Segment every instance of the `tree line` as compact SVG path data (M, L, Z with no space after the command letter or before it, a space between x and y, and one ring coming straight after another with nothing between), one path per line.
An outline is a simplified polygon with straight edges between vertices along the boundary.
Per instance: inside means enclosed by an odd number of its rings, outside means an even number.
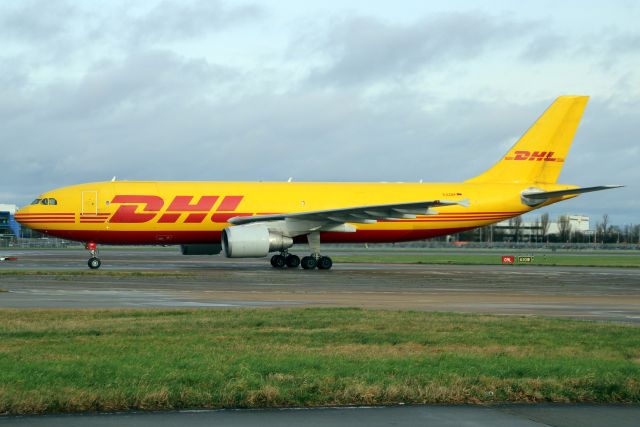
M551 220L548 213L543 213L535 218L529 225L525 226L521 216L510 219L507 226L495 224L464 232L455 236L455 240L483 242L503 242L507 241L516 242L563 243L594 243L605 244L609 243L628 244L640 244L640 224L614 225L610 223L609 214L604 214L596 224L595 229L584 232L573 227L569 215L561 215L556 218L557 228L557 233L550 233Z

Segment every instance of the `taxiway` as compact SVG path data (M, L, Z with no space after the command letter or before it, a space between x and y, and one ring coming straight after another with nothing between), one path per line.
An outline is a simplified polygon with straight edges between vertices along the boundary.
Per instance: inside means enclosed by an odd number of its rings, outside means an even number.
M10 270L17 273L0 275L0 287L8 292L0 292L0 308L21 308L158 307L237 307L295 306L356 307L398 310L413 310L538 315L635 323L640 324L640 269L582 267L426 265L392 264L337 264L331 271L272 269L266 260L229 260L218 256L186 257L169 248L148 249L128 248L114 248L103 252L103 268L94 275L83 265L87 254L82 250L30 250L12 252L19 260L0 264L0 270Z

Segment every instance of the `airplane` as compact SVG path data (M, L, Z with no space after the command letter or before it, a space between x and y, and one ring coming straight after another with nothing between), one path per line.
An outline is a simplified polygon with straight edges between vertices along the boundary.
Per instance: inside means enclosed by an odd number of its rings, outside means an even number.
M616 185L582 187L556 183L588 100L588 96L560 96L494 166L483 173L463 182L443 183L364 183L290 182L161 182L122 181L96 182L65 187L46 192L14 215L21 224L48 235L83 242L90 255L88 266L92 269L99 269L98 245L180 245L183 255L212 255L221 253L230 258L265 257L272 252L271 265L276 268L330 269L333 263L330 257L321 254L320 243L372 243L411 241L452 234L502 221L584 193L620 187ZM308 242L310 254L301 258L288 252L293 244Z

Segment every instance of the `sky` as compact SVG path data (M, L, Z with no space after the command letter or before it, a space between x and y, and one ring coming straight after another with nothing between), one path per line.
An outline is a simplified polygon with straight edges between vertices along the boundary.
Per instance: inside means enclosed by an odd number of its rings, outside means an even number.
M446 1L225 1L221 0L27 1L0 2L0 203L25 204L44 191L76 183L111 180L164 180L319 181L449 182L466 180L493 165L559 94L587 95L591 97L559 182L578 185L625 184L626 188L585 195L544 210L552 214L586 214L597 220L606 212L613 224L640 224L640 26L640 3L633 1Z

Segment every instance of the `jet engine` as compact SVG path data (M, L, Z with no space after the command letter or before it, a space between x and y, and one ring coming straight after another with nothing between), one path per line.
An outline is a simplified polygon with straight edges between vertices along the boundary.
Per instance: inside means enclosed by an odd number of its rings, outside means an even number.
M293 245L293 239L275 231L271 231L265 224L249 224L247 225L232 226L224 229L221 238L224 255L229 258L254 257L265 257L269 252L285 250Z

